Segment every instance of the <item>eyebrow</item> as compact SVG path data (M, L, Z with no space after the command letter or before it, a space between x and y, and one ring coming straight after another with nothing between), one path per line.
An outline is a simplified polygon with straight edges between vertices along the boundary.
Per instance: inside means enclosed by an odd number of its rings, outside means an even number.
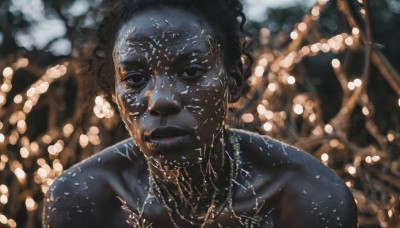
M136 65L141 66L147 65L147 60L145 56L143 55L139 55L136 54L132 55L128 55L118 62L119 65L128 66ZM204 58L208 56L210 51L206 52L198 49L193 49L195 50L186 50L182 52L182 53L175 56L174 56L175 61L181 61L186 59L190 59L194 57L197 58Z
M132 56L134 55L128 55L128 56L119 61L118 60L118 65L127 66L146 66L147 59L142 56L136 56L138 55Z

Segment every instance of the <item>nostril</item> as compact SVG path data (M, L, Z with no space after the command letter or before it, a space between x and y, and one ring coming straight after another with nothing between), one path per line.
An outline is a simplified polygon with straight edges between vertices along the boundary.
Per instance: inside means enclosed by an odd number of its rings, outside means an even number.
M163 116L172 115L176 114L180 112L181 106L177 100L171 99L167 97L159 97L158 99L154 99L153 102L151 102L148 110L151 115L161 115Z

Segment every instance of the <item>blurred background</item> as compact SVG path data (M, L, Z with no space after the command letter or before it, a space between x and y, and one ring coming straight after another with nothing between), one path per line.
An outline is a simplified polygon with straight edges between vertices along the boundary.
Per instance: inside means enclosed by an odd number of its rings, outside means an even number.
M251 51L254 57L252 73L242 99L230 108L229 125L268 135L303 149L313 155L335 171L351 189L358 205L360 227L400 227L399 207L400 195L400 19L400 0L369 1L365 0L279 0L247 0L246 7L248 14L247 30L251 32L254 42ZM102 94L91 94L89 86L95 82L86 82L83 67L85 60L85 46L92 44L89 38L101 19L100 0L0 0L0 227L40 227L43 195L56 177L70 166L128 136L120 120L115 104Z

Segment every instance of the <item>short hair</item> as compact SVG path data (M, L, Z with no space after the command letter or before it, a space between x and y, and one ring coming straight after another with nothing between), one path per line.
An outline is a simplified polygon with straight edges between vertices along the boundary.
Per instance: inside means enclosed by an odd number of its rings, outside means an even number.
M239 64L243 71L243 76L245 81L249 76L252 63L252 59L250 55L247 51L251 43L251 37L249 33L244 30L244 26L246 18L243 12L243 5L240 0L116 0L104 7L104 16L97 30L97 44L93 52L93 57L90 62L91 65L89 71L95 77L99 91L109 95L114 91L114 71L112 57L113 47L116 41L121 26L138 12L156 5L162 5L180 8L184 9L204 19L216 33L217 39L220 43L224 54L224 66L228 67L234 64ZM248 66L243 69L241 57L246 56L249 64L244 64Z

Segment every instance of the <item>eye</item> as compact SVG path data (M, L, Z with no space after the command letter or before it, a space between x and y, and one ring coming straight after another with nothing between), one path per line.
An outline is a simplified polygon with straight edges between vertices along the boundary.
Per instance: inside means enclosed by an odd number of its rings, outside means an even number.
M135 88L139 88L146 84L148 80L148 77L141 73L136 72L130 73L128 72L124 78L123 81L125 81L131 86Z
M205 71L206 70L200 67L189 67L182 71L183 72L179 75L185 80L194 80L199 78L204 75Z

